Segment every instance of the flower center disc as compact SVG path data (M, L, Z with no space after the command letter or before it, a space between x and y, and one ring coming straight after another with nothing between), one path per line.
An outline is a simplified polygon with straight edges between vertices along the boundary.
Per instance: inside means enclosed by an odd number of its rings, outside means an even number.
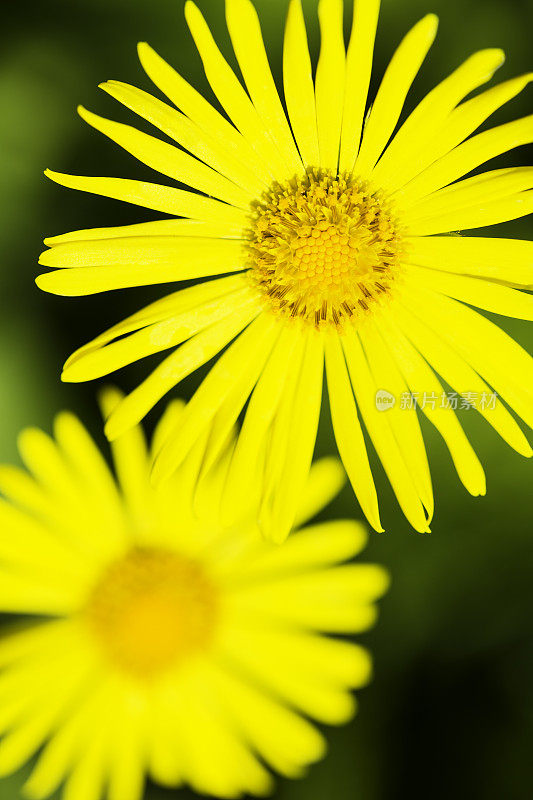
M325 171L309 170L303 178L295 178L283 184L276 183L253 205L251 226L248 232L250 274L271 308L284 315L302 319L318 327L324 324L341 325L369 311L372 306L386 297L399 270L401 246L397 225L385 200L370 191L367 185L346 174L337 176Z
M199 564L170 551L136 549L109 567L93 591L86 612L90 626L108 658L120 669L140 677L148 677L178 664L188 656L205 648L211 640L216 619L217 601L215 589Z

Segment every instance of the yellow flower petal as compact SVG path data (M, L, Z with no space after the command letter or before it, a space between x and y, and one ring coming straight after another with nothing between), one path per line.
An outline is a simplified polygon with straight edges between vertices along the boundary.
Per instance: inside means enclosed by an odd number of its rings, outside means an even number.
M346 481L346 474L340 462L335 458L321 458L313 462L306 484L301 494L295 520L295 526L301 525L312 518L321 510L330 503L343 487Z
M358 153L370 82L375 38L379 14L380 0L354 0L353 21L352 30L346 60L346 70L345 91L339 166L339 171L352 171Z
M263 163L239 131L196 90L152 49L147 43L141 42L138 46L138 55L144 70L158 88L188 117L209 137L213 137L237 159L247 166L260 180L269 183L271 179L268 165Z
M247 627L242 629L228 629L224 645L225 654L253 676L257 681L283 698L289 698L292 705L304 712L328 724L340 724L354 714L354 701L347 692L339 688L341 682L334 673L338 670L349 676L350 685L360 686L370 679L370 662L365 650L355 648L348 650L344 642L330 640L322 641L319 637L311 635L261 631ZM326 681L317 682L311 675L305 680L302 665L319 662L327 675ZM284 668L280 670L272 644L275 640L281 645L284 656Z
M64 370L69 369L87 355L132 332L157 323L167 319L174 314L178 315L194 309L243 285L245 280L243 276L239 274L217 279L199 284L180 290L150 304L98 336L74 352L65 362Z
M530 143L533 139L533 115L508 123L483 132L467 140L425 170L395 195L395 199L402 208L408 208L416 201L451 183L492 158L518 146Z
M275 331L275 323L269 315L259 314L220 357L198 389L185 410L182 423L167 439L160 451L155 462L152 477L156 484L168 478L182 462L198 437L223 405L225 399L230 397L230 393L238 379L246 374L256 376L255 363L260 364L259 369L265 361L272 347L272 342L269 337ZM242 396L244 405L246 398L240 391L236 394L239 401ZM235 407L235 419L243 408ZM235 420L231 419L229 429ZM253 381L249 391L253 388Z
M185 377L215 355L245 327L259 312L254 302L244 306L233 314L198 333L164 360L140 385L123 400L108 420L106 426L106 434L111 441L140 421L146 414L165 394Z
M404 304L432 328L437 326L441 334L459 353L530 426L533 427L533 358L508 335L485 317L452 299L428 290L416 287L410 283L409 298L404 299Z
M303 164L319 164L319 151L317 127L315 98L311 64L301 0L291 0L289 7L284 42L283 70L285 99L292 128Z
M428 522L412 475L403 459L400 448L395 440L386 416L376 408L377 387L370 372L359 338L355 335L347 335L341 340L355 397L370 438L382 463L403 511L413 527L419 532L429 532Z
M412 176L420 157L420 151L425 149L434 136L439 133L450 114L460 101L473 90L489 80L506 59L503 51L496 49L487 49L475 53L439 84L421 101L402 126L383 155L372 174L372 179L385 189L396 187L407 180L407 176Z
M290 536L282 548L276 545L267 545L263 542L255 542L255 547L243 553L242 557L227 562L217 574L222 575L224 581L238 586L261 585L272 580L277 581L288 576L301 574L319 567L340 562L349 559L358 553L366 544L368 535L363 524L352 520L336 520L307 527ZM325 467L338 462L334 459L323 459L314 463L311 472L317 477L309 479L310 484L318 480Z
M263 444L277 410L286 382L287 373L291 367L295 340L291 326L286 326L279 332L278 337L274 342L272 351L252 392L240 434L237 440L229 470L222 503L222 514L225 519L233 520L240 513L241 499L248 496L252 486L257 480L257 455Z
M466 362L437 334L413 315L406 311L401 313L403 328L409 331L409 335L415 347L453 389L462 396L477 395L479 400L484 393L488 398L492 390ZM524 456L530 457L533 453L525 436L515 420L501 403L496 403L493 408L478 402L474 407L494 428L511 447Z
M482 206L478 204L462 208L456 211L444 212L433 217L408 224L407 229L410 235L423 236L442 233L464 229L472 229L501 223L520 218L533 212L533 191L522 191L496 200L486 200Z
M265 692L251 686L214 663L209 670L209 684L215 687L228 716L250 744L261 756L267 762L280 772L290 777L301 777L303 766L312 763L322 757L325 751L325 741L321 734L304 719L276 700L271 699ZM259 719L263 722L259 727L255 722Z
M169 317L162 321L145 327L138 331L98 349L88 351L79 357L63 370L62 381L75 382L90 380L104 376L140 359L180 345L194 335L235 312L240 306L248 304L250 297L249 288L245 287L239 291L231 292L194 308Z
M187 184L193 188L242 209L247 210L252 196L212 169L187 153L174 146L127 125L109 120L92 113L80 106L77 111L87 123L108 137L147 166L177 181Z
M39 260L42 265L54 268L59 271L40 275L36 280L39 287L54 294L85 295L121 288L185 280L241 270L245 265L245 259L241 243L237 241L167 237L147 237L143 239L132 238L62 244L43 252Z
M43 244L50 246L75 242L85 242L95 240L120 239L128 237L146 237L151 236L158 237L169 236L203 238L210 237L218 239L243 239L243 224L230 224L226 222L204 222L196 220L180 219L164 219L155 221L122 226L84 229L46 238Z
M294 396L294 401L287 440L287 456L280 474L280 481L272 501L271 526L267 534L275 542L279 543L285 540L293 526L300 498L306 484L313 457L318 427L322 397L324 352L322 338L317 335L308 338L305 348Z
M205 132L183 114L149 94L131 85L117 81L109 81L99 86L106 92L158 128L197 158L239 186L251 197L263 191L266 185L250 170L224 147L224 143L216 140L213 136Z
M484 472L480 462L465 434L452 408L433 408L430 403L425 403L421 410L441 434L448 448L460 479L467 490L474 496L484 495L486 491L486 484ZM426 392L440 398L444 390L432 369L409 341L400 327L389 316L381 315L380 324L386 334L386 339L407 382L411 392L420 394Z
M533 283L533 243L529 241L475 237L434 237L407 238L410 263L448 272L468 274L476 277L509 282L526 286Z
M58 184L71 188L123 201L168 214L219 223L224 222L241 225L245 218L242 211L222 202L191 192L175 188L139 181L118 178L75 176L46 170L45 175Z
M533 297L528 293L473 277L440 272L422 267L408 267L408 274L418 285L449 296L468 304L499 314L513 317L518 319L533 320Z
M396 51L386 71L364 129L360 150L355 163L355 172L362 177L368 177L380 156L395 128L410 87L436 35L438 23L438 19L434 14L429 14L417 23L405 37Z
M235 54L238 62L252 102L262 121L282 156L289 174L301 172L302 162L295 145L294 140L273 79L264 45L259 21L256 10L250 0L226 0L226 19Z
M379 532L383 531L380 523L377 496L374 482L369 463L365 444L342 349L336 335L326 337L325 346L326 369L333 427L338 449L355 493L370 524Z
M320 167L336 172L338 165L345 85L345 52L343 32L343 0L320 0L318 8L321 34L321 46L315 81L317 123L320 155Z
M405 212L402 217L404 224L409 226L437 218L464 210L468 212L472 206L484 206L487 202L508 198L533 188L533 168L527 167L517 167L490 171L458 182L440 190L421 200ZM461 228L469 227L463 222Z
M425 507L431 520L434 508L433 491L427 456L423 438L415 409L401 409L396 405L385 413L401 455L411 476L417 492ZM377 327L369 322L360 332L360 337L376 387L390 392L395 398L399 398L408 391L408 387L395 361L382 338Z
M273 178L283 179L287 172L287 164L266 130L258 113L229 65L220 52L200 11L192 2L188 0L185 7L186 19L194 39L203 63L207 78L215 94L239 131L269 169Z
M462 103L452 112L439 130L419 147L416 158L410 162L405 161L393 174L389 171L387 175L381 176L389 191L396 191L462 142L499 108L523 90L533 78L533 72L504 82Z

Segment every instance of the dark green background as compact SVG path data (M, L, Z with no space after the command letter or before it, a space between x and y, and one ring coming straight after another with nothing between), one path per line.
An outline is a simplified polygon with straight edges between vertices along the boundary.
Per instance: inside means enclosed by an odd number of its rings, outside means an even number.
M375 680L360 694L360 711L352 725L328 732L331 754L301 782L280 781L276 797L282 800L395 800L401 798L527 800L532 797L533 671L533 563L530 464L511 451L472 410L461 416L487 468L488 497L475 499L466 494L455 475L444 447L431 430L426 430L437 499L432 535L413 535L403 519L380 467L376 469L386 535L372 534L365 557L388 566L394 580L376 628L365 639L375 656ZM146 39L199 88L208 90L183 19L183 0L13 0L2 4L2 43L0 54L0 442L2 461L16 459L16 434L24 425L39 424L49 430L54 412L67 406L78 412L102 441L94 397L96 385L60 385L60 365L74 348L167 289L126 291L82 299L61 299L39 293L33 283L42 237L77 228L128 223L151 218L140 209L59 188L41 177L44 167L79 173L141 177L149 173L79 120L74 110L79 101L102 114L125 120L128 116L96 86L104 79L117 78L151 89L136 59L135 42ZM434 10L441 18L440 33L409 98L409 107L471 52L479 47L502 46L508 57L499 74L502 80L533 68L531 37L533 6L530 0L384 0L377 44L374 86L401 35L424 13ZM257 0L274 69L279 78L285 0ZM221 0L200 0L225 51L229 52ZM531 112L533 92L527 91L492 118L497 123ZM348 488L327 513L336 516L361 514ZM506 329L531 350L533 335L526 323L501 320ZM17 800L24 774L0 781L0 800ZM116 379L125 390L132 387L146 372L146 363L125 370ZM318 44L315 0L304 0L315 58ZM335 450L325 413L317 447L322 454ZM529 220L502 226L501 235L531 236ZM190 798L189 792L166 792L151 786L147 795L153 800ZM530 149L523 148L497 164L525 164L532 161ZM196 376L177 390L189 397L200 376ZM160 409L148 421L151 426Z

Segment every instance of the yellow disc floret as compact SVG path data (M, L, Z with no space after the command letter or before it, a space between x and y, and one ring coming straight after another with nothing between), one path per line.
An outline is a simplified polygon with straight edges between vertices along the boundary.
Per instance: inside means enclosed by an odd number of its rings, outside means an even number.
M205 648L210 642L216 620L217 601L215 588L200 565L194 561L170 551L151 549L135 549L108 567L93 591L86 609L87 620L105 655L118 669L142 678L147 678L177 665L187 657Z
M324 324L342 325L349 320L354 321L387 296L399 272L401 244L398 228L388 203L369 189L368 185L348 175L335 176L325 171L309 170L303 178L296 177L283 184L276 183L253 205L251 226L248 232L250 274L271 308L289 317L300 318L317 326Z

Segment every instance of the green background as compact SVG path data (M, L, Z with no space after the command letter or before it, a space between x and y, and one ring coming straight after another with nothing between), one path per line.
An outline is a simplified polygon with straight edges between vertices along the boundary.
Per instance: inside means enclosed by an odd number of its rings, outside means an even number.
M351 725L328 731L330 754L300 782L278 781L278 800L393 800L401 798L527 800L532 797L533 693L533 563L530 464L509 449L472 410L461 417L487 469L488 496L472 499L459 484L444 446L431 429L426 430L437 501L432 534L414 535L403 519L380 467L375 470L387 534L372 534L364 558L386 564L392 575L392 588L382 604L379 624L364 640L375 656L375 676L371 685L359 693L359 713ZM74 111L79 102L100 113L124 120L129 116L96 86L111 77L151 88L136 59L135 42L146 39L196 86L209 92L183 18L183 0L28 0L2 4L2 46L0 52L0 453L3 461L16 460L16 435L23 426L36 423L49 430L54 413L67 406L78 412L103 443L93 385L60 385L60 366L71 351L116 321L165 292L165 287L125 291L81 299L56 298L39 293L33 283L42 237L82 227L124 224L151 218L144 210L56 187L41 176L44 167L81 174L142 177L150 173L81 122ZM498 74L502 80L533 68L531 45L532 0L413 0L384 0L376 49L373 89L401 35L426 12L435 11L441 18L440 34L408 98L408 108L476 48L499 45L507 51L507 61ZM286 0L257 0L274 71L279 78ZM200 0L225 52L230 53L221 0ZM532 112L531 88L493 117L499 123ZM327 512L329 516L361 515L348 487ZM533 333L525 322L497 320L531 351ZM24 774L0 780L0 800L19 799ZM124 389L132 388L147 371L145 363L126 369L115 378ZM319 41L315 0L304 0L315 59ZM334 452L328 414L324 412L317 448L320 453ZM530 220L502 225L501 234L527 238L531 233ZM150 800L180 800L193 795L148 787ZM527 164L533 154L523 147L497 164ZM177 391L189 397L199 378L197 374ZM147 421L151 427L160 408Z

